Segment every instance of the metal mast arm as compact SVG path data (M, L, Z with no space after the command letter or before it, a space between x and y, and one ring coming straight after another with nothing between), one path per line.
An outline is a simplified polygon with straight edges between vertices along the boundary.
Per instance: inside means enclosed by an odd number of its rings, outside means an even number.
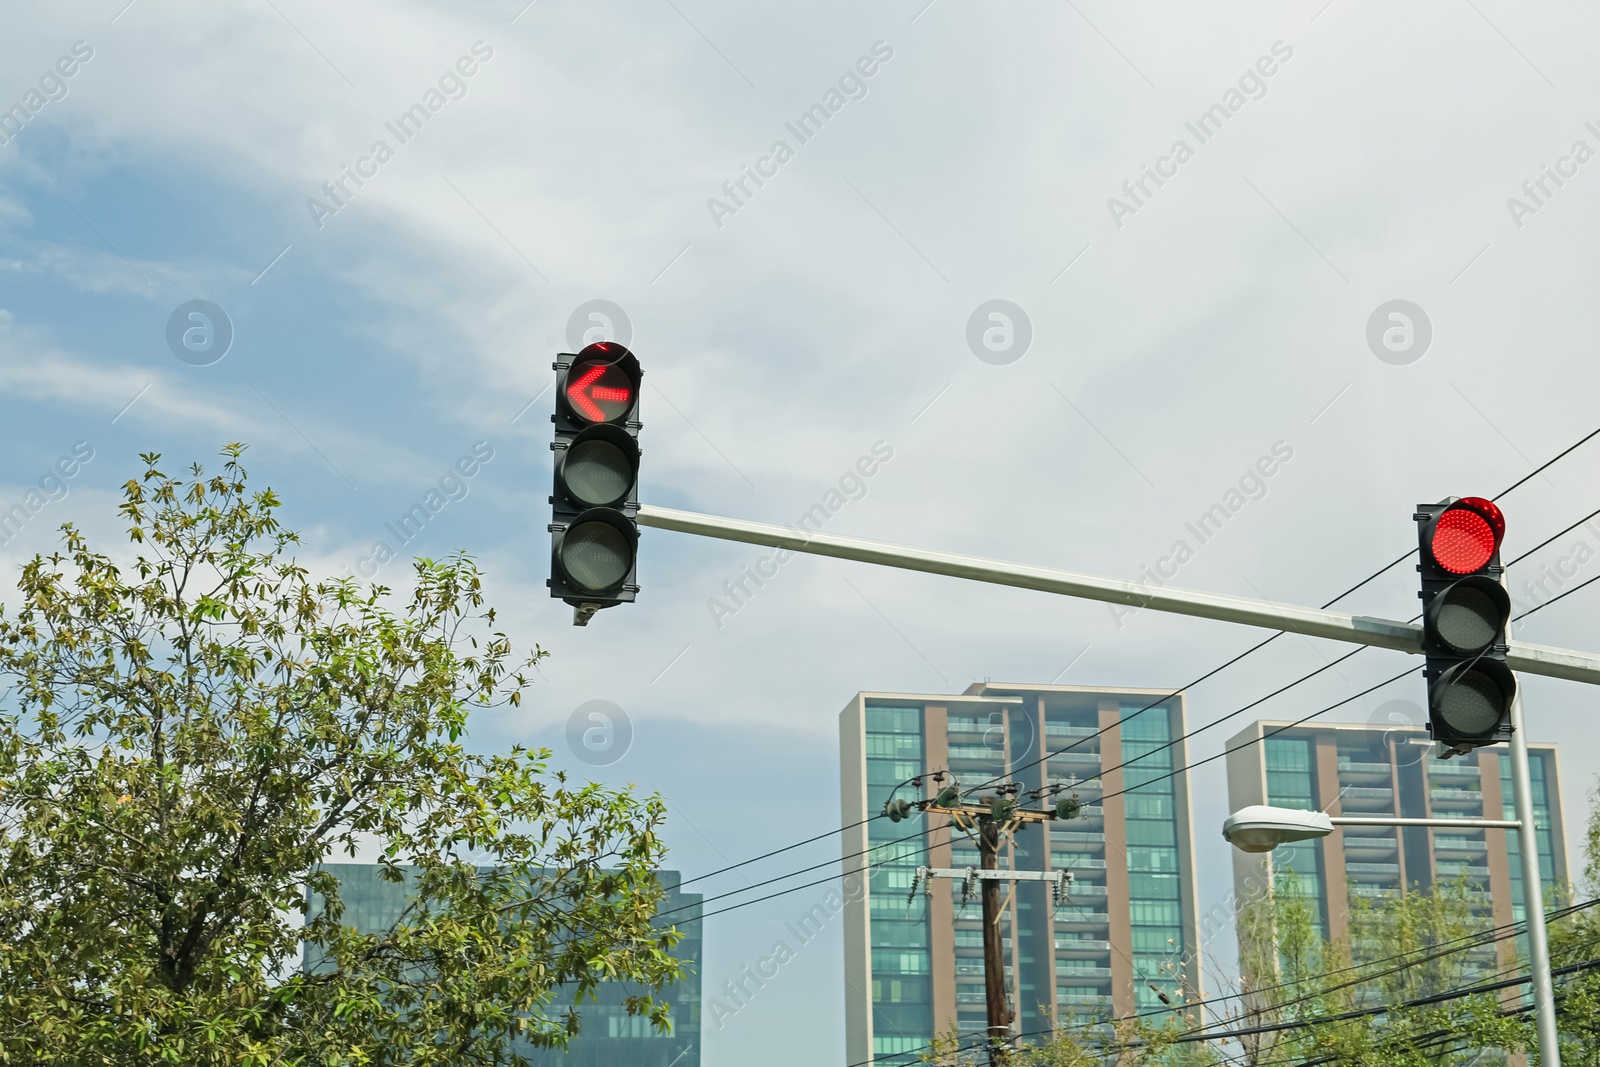
M637 514L640 525L894 567L1265 628L1419 654L1423 629L1417 624L1222 594L1140 585L1123 580L969 556L645 505ZM1600 685L1600 654L1511 642L1505 664L1513 670Z

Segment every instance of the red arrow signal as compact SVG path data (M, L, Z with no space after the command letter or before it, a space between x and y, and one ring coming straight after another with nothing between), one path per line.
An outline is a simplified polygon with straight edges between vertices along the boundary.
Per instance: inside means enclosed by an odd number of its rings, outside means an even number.
M575 378L569 382L566 392L567 400L581 416L591 422L603 422L612 420L625 413L633 397L632 387L625 372L611 364L591 364L574 368Z

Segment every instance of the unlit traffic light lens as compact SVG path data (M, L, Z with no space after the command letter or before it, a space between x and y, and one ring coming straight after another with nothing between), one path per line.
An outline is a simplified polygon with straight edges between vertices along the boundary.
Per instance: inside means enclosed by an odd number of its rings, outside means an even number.
M633 547L622 531L609 522L597 520L578 522L568 530L561 544L561 563L569 577L586 591L598 593L609 591L621 584L631 569L633 558Z
M1490 519L1475 509L1467 507L1452 507L1442 513L1433 527L1430 544L1431 554L1440 567L1453 574L1471 574L1483 568L1490 560L1498 546L1500 533Z
M1471 669L1442 678L1437 686L1434 701L1434 710L1448 727L1462 735L1485 735L1496 727L1508 704L1504 691L1484 672Z
M1510 597L1499 583L1482 576L1471 576L1453 584L1438 594L1428 605L1427 614L1429 628L1451 653L1463 656L1477 655L1495 643L1510 614Z
M617 444L601 439L582 440L569 449L562 470L563 485L578 503L586 507L612 506L626 496L634 481L634 463Z

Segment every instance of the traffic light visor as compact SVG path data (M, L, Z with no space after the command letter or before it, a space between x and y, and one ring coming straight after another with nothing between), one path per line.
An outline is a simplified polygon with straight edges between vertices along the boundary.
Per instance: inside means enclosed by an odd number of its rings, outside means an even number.
M1474 574L1490 562L1504 533L1504 519L1497 506L1481 498L1464 498L1449 507L1435 519L1428 532L1428 546L1434 561L1447 572L1455 574Z

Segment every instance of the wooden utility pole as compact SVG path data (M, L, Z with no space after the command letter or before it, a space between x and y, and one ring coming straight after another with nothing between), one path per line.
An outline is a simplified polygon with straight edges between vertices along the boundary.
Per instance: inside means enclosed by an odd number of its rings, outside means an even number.
M931 896L933 879L951 879L961 881L963 905L970 900L975 885L980 887L984 932L984 966L987 1013L986 1041L991 1067L1007 1063L1013 1040L1010 1030L1016 1014L1008 1007L1004 952L999 923L1005 909L1000 900L1000 884L1033 881L1050 882L1052 902L1058 906L1067 901L1071 877L1068 871L1010 870L998 868L999 848L1020 823L1051 815L1013 808L1004 819L994 817L986 809L971 807L957 810L941 808L927 810L953 811L953 823L973 836L979 845L981 868L947 868L919 867L914 877L910 900L923 886ZM1076 812L1074 807L1056 809ZM1075 798L1068 805L1078 804Z
M1002 1067L1009 1058L1013 1014L1008 1006L1005 964L1000 924L1002 916L1000 896L1001 884L996 878L982 881L981 892L983 931L983 952L987 1013L989 1061L991 1067ZM990 815L977 819L978 841L982 871L997 871L1000 846L1004 838L1002 825Z

